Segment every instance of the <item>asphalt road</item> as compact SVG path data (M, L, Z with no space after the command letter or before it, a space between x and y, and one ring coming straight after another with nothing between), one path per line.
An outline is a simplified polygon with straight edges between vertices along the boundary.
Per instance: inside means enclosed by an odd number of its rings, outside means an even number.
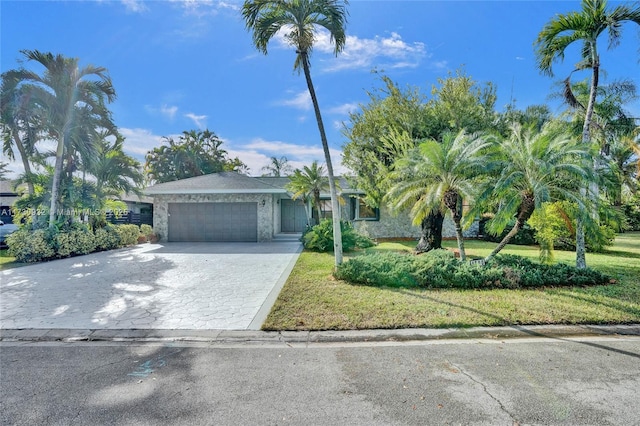
M404 343L285 345L249 343L230 346L207 343L156 344L104 342L60 343L6 342L0 343L0 420L3 425L191 425L431 425L453 424L476 425L640 425L640 336L624 337L589 337L570 339L451 340Z

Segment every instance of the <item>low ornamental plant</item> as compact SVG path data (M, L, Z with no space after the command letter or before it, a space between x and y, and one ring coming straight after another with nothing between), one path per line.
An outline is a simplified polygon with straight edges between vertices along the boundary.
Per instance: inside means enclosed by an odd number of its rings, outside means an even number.
M304 248L310 250L320 252L328 252L333 251L333 227L331 219L323 219L320 223L305 231L302 236L302 240ZM371 247L376 244L369 238L358 233L349 222L341 222L342 240L343 250L347 252L352 251L357 248L366 248Z
M418 256L401 253L370 253L355 257L340 265L336 271L336 278L356 284L391 287L456 288L460 289L523 288L600 285L611 283L610 277L592 269L578 269L566 264L543 265L515 255L498 255L485 265L478 265L460 261L454 257L454 253L444 250L435 250Z

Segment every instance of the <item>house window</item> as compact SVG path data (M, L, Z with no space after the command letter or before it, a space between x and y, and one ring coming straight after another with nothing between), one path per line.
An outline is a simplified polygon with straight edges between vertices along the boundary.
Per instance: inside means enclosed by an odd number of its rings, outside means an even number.
M330 220L332 217L332 204L330 199L321 199L320 202L320 207L322 218L323 219L329 218ZM312 213L312 217L316 223L318 223L317 212L317 208L313 206Z
M362 197L352 198L353 208L353 220L364 220L375 221L379 220L379 209L371 207L367 205Z

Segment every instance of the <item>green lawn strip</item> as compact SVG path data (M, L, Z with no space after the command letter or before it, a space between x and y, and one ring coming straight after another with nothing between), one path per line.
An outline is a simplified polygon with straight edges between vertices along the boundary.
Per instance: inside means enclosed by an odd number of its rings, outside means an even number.
M8 251L7 249L4 249L0 250L0 270L7 269L20 265L15 262L15 257L12 257L8 255Z
M619 281L615 284L606 286L549 288L530 290L440 290L379 288L355 285L334 279L331 275L333 255L303 252L263 326L267 330L327 330L428 327L433 328L485 326L522 324L608 324L640 322L640 233L628 233L619 236L614 246L606 253L586 255L589 266L607 273ZM481 241L467 241L466 246L470 256L485 256L496 244ZM503 252L538 259L538 247L508 246ZM412 250L414 242L389 242L369 250ZM576 253L556 251L557 261L574 263ZM455 247L455 241L445 241L445 247Z

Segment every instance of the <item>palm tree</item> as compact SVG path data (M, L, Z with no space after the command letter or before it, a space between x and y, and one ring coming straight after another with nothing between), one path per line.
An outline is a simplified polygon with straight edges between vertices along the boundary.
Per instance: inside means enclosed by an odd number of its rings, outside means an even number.
M608 10L606 0L582 0L582 11L558 15L546 24L539 34L535 43L538 68L545 74L553 76L552 65L557 60L563 61L566 48L577 42L581 44L581 62L577 64L575 71L587 69L591 69L590 95L586 109L582 132L582 142L588 145L591 141L591 124L599 81L600 61L597 45L598 38L603 32L608 31L608 48L611 49L619 44L622 25L626 22L632 22L640 25L640 5L633 6L621 5L616 7L612 10ZM583 223L579 220L576 235L576 267L581 268L586 268L584 232ZM577 105L571 93L569 77L565 81L567 97L573 105Z
M242 13L245 20L247 29L253 31L253 42L257 49L266 54L268 43L281 30L285 31L284 37L290 45L295 47L297 56L294 65L294 70L303 70L310 95L312 101L324 152L329 181L332 205L335 266L342 264L342 245L339 204L330 153L320 109L311 77L309 56L312 50L316 32L319 27L327 29L334 44L334 51L336 55L343 50L346 40L345 29L347 13L346 9L347 1L329 0L246 0L243 6Z
M34 185L30 178L33 174L31 168L31 160L37 153L35 145L38 140L38 129L36 123L39 115L37 111L38 105L33 103L27 93L27 87L23 87L20 71L11 70L2 74L2 82L0 86L0 123L3 139L3 153L10 159L15 159L13 147L17 148L24 170L24 179L27 185L29 194L34 194Z
M288 164L288 160L286 156L282 156L279 158L272 156L268 165L263 167L262 170L266 172L263 176L270 176L279 177L288 175L292 169L290 165Z
M509 137L495 144L494 158L490 165L499 172L497 179L487 182L486 188L479 198L485 201L484 206L497 201L497 213L487 224L489 231L500 234L512 220L516 218L514 226L485 260L489 260L505 247L542 203L564 200L575 202L584 209L589 200L579 194L578 187L595 179L593 170L588 164L591 154L590 148L568 135L550 130L548 126L537 132L534 126L526 127L514 123Z
M110 102L115 99L115 90L105 68L90 65L79 69L77 58L67 58L61 55L55 55L34 50L21 51L28 61L35 61L45 68L43 75L24 69L19 70L19 79L29 83L26 87L33 102L37 103L46 113L42 123L49 137L57 141L49 214L49 226L53 228L56 217L62 171L65 164L68 171L74 170L70 162L74 155L74 149L83 148L85 155L94 153L90 146L95 142L93 136L98 129L116 130L105 101Z
M298 169L294 171L293 175L289 177L290 181L285 188L292 193L292 198L295 199L301 198L305 200L311 198L313 206L316 210L319 222L322 217L320 193L329 189L329 180L324 174L324 167L315 161L309 166L304 166L302 170Z
M478 134L470 135L461 130L457 135L445 131L441 142L429 140L420 144L417 148L410 151L408 155L397 161L391 174L391 178L394 183L386 197L392 208L398 210L411 207L410 213L415 224L419 224L426 216L445 207L451 212L455 227L458 246L461 260L466 260L461 221L462 219L461 198L469 200L474 197L477 173L483 163L481 152L490 145Z

